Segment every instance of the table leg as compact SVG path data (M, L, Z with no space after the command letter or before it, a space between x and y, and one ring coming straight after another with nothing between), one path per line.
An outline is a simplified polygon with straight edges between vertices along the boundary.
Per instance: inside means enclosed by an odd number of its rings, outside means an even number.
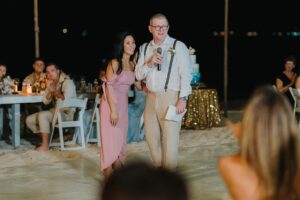
M17 148L20 144L20 104L12 104L12 144L14 148Z

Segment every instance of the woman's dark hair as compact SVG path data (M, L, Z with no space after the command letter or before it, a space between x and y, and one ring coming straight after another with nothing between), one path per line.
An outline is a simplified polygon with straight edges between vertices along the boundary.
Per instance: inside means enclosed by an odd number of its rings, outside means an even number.
M125 31L118 33L115 40L115 44L113 50L113 58L117 59L119 66L116 73L119 74L121 73L123 69L122 60L124 49L124 41L127 36L132 36L134 39L135 37L132 32L126 31ZM133 61L134 57L134 53L130 58L130 61Z
M284 61L285 63L289 61L293 62L295 66L296 64L296 59L294 55L290 55L286 57Z
M57 69L59 70L60 69L58 65L56 63L52 62L48 62L45 66L46 69L48 66L52 65Z
M38 61L41 61L45 63L44 59L40 58L42 57L38 57L34 59L33 62L34 63Z

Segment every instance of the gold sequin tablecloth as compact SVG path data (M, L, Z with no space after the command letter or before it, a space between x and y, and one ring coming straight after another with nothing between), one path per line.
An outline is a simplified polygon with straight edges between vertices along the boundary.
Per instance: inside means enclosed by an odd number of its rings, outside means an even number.
M220 112L219 108L218 95L216 89L193 89L192 93L189 97L187 104L187 111L183 119L183 123L182 124L183 128L192 129L201 129L201 130L213 127L217 127L220 126L221 122Z

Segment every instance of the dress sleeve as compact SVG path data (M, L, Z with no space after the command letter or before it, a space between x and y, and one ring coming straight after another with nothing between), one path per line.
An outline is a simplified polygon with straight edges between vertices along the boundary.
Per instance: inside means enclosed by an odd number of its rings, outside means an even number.
M103 82L102 86L103 92L103 97L105 101L107 99L107 95L111 95L110 96L114 103L117 103L117 99L116 99L113 87L113 83L114 83L117 76L115 74L111 76L110 79L107 79L105 76L102 80Z

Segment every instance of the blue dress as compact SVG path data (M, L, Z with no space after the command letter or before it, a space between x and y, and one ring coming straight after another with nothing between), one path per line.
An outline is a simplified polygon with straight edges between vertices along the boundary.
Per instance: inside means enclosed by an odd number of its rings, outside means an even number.
M142 128L140 122L144 111L146 98L146 94L142 90L138 90L136 87L134 87L135 95L133 102L131 102L128 106L128 115L129 123L128 130L127 143L136 142L144 140L144 129L142 125Z

